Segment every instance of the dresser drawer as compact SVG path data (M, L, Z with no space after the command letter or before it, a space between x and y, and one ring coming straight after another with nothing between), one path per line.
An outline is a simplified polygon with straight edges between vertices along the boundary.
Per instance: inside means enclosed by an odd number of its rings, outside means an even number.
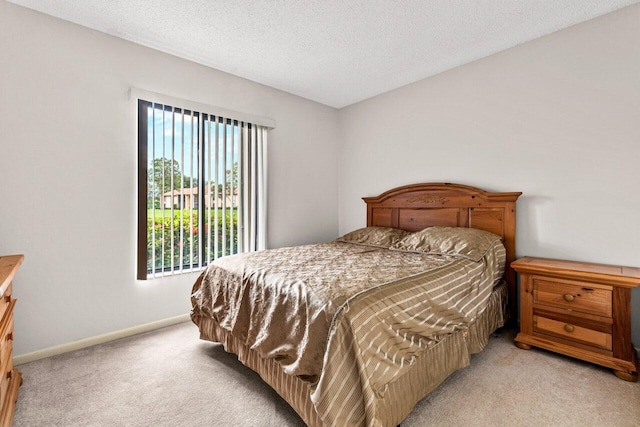
M12 352L14 332L14 325L13 314L12 312L8 312L6 317L2 323L2 331L0 331L0 368L4 368L4 372L7 370L6 365L11 363L12 359Z
M534 332L551 335L568 339L574 341L609 351L612 351L612 335L599 331L587 328L573 324L559 321L539 316L533 316Z
M14 320L13 311L17 301L12 296L12 280L19 267L24 259L24 255L12 255L10 256L0 256L0 288L3 292L0 292L0 425L4 427L11 426L13 418L19 388L22 383L22 378L19 370L13 367L13 360L12 356L14 332Z
M6 370L2 372L2 377L0 383L0 403L5 406L8 402L7 401L9 388L12 376L13 376L13 367L12 360L10 357Z
M9 308L11 302L12 290L12 284L9 284L6 290L2 296L0 298L0 319L2 319Z
M558 307L580 312L608 317L612 317L612 287L604 285L595 285L590 283L538 277L534 277L533 282L533 303Z

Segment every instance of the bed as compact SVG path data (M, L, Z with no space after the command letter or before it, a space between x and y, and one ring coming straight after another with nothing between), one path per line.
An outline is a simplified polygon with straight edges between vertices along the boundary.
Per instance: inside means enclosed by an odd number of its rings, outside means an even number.
M515 258L515 204L520 193L491 193L473 187L447 183L430 183L397 187L376 197L363 198L367 206L367 227L345 235L333 242L237 255L216 260L195 282L192 293L192 319L199 328L201 339L222 343L225 349L258 374L290 404L308 426L349 425L387 426L398 425L419 401L442 382L447 376L470 363L470 355L483 350L490 336L516 308L506 302L515 300L515 274L509 265Z

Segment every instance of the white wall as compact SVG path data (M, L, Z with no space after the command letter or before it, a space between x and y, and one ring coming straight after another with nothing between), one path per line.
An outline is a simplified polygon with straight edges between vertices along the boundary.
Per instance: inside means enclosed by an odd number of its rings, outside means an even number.
M640 85L640 5L635 5L365 101L341 110L342 137L339 201L339 229L343 232L365 225L365 206L359 197L376 195L395 186L420 182L456 182L495 191L523 191L523 196L518 200L517 254L640 266ZM632 292L633 342L640 347L640 288Z
M63 21L0 0L0 215L0 254L25 253L26 259L16 278L14 293L19 301L15 311L16 355L186 313L190 310L189 293L195 274L141 283L134 279L136 222L136 114L126 95L131 86L276 120L277 128L269 135L269 247L275 247L329 240L337 235L337 181L338 153L337 110Z

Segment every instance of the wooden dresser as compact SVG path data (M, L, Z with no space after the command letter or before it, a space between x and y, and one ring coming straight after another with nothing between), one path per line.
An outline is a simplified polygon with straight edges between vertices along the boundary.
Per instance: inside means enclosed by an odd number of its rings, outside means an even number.
M13 353L12 355L14 333L13 312L16 300L12 298L12 280L24 258L24 255L13 255L9 256L0 256L0 319L2 319L0 323L0 373L2 373L0 384L0 427L11 426L13 418L19 388L22 383L22 378L20 373L17 369L13 367Z
M510 264L520 275L520 332L514 340L519 348L528 349L535 346L612 368L615 375L627 381L637 381L639 368L637 354L631 342L631 289L640 285L640 268L525 257Z

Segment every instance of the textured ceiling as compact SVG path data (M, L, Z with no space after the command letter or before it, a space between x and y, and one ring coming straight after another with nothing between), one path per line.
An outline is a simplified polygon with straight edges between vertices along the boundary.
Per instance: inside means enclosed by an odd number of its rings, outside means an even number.
M396 88L640 1L636 0L323 0L85 0L9 0L14 3L236 75L331 106L340 108Z

